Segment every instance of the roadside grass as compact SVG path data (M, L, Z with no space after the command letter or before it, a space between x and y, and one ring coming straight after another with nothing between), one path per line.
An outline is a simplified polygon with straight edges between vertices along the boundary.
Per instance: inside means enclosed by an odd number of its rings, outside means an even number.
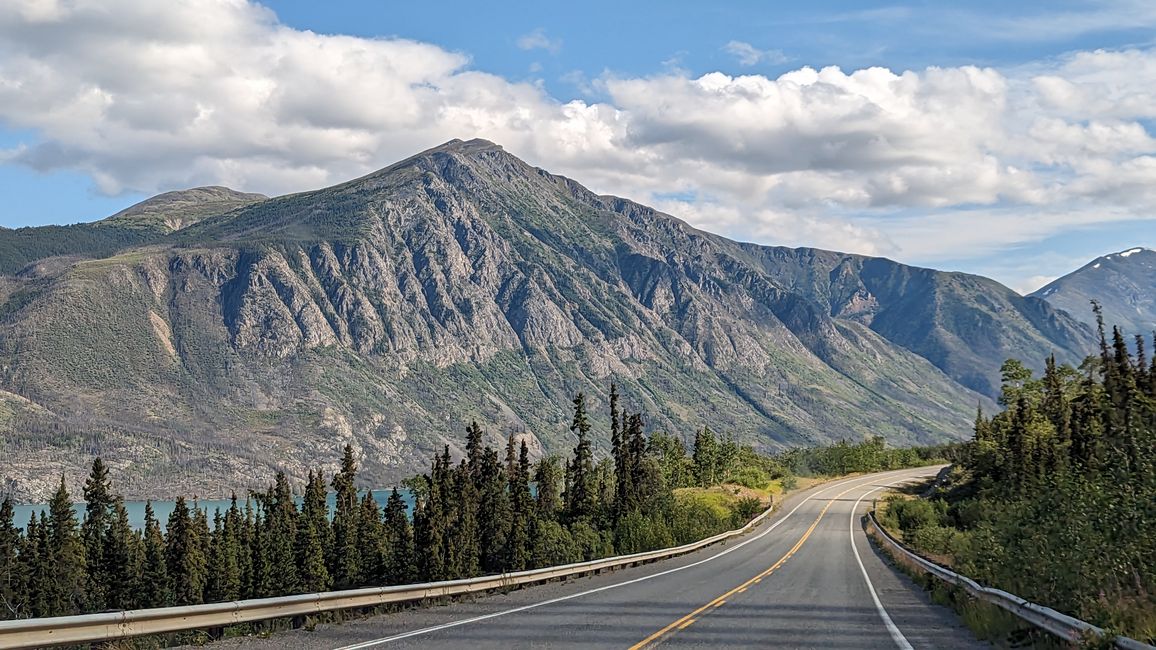
M878 549L899 569L927 592L932 602L952 608L978 639L987 641L1000 648L1034 648L1057 649L1071 647L1051 635L1028 624L999 607L973 598L963 588L943 583L906 557L893 553L880 539L880 533L868 518L866 525L868 536L874 546ZM897 526L888 525L877 511L876 517L889 534L902 541L902 534ZM940 564L940 559L923 554Z

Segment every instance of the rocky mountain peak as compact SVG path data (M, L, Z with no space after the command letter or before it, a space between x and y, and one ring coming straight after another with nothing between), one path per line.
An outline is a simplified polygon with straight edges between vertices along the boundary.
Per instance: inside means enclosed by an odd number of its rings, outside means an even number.
M1135 247L1098 257L1072 273L1059 278L1030 295L1046 300L1054 306L1067 311L1076 318L1090 324L1096 322L1089 305L1093 300L1101 304L1106 324L1117 325L1134 334L1146 334L1156 327L1156 264L1156 251L1142 247Z

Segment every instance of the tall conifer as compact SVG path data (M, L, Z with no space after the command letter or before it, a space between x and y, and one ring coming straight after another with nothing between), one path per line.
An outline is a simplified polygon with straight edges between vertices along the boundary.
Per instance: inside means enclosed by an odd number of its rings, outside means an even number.
M97 457L92 463L91 472L83 487L83 494L86 505L84 518L80 528L85 551L87 576L86 589L88 610L99 611L106 609L105 589L112 582L110 572L114 569L105 565L105 551L104 546L107 530L111 524L113 499L108 471L101 458Z
M356 587L361 579L361 563L357 529L360 516L360 512L355 483L357 468L351 445L346 445L343 451L343 457L340 471L333 477L332 486L336 493L336 507L332 525L333 535L333 543L330 560L330 572L338 589Z
M14 525L14 509L10 497L6 495L0 506L0 619L14 618L19 614L18 590L21 586L19 559L21 539L20 531Z
M166 567L172 587L173 602L177 605L189 605L203 602L205 579L205 565L206 559L203 554L201 536L187 503L183 497L178 496L174 504L174 508L168 520L165 541Z
M122 610L135 608L141 605L138 589L136 583L143 571L142 554L140 539L130 524L127 510L121 497L116 496L111 507L110 522L104 533L104 539L100 549L103 554L102 562L103 590L104 608Z
M145 503L145 526L143 536L143 568L139 585L140 606L148 608L163 607L172 604L171 596L172 592L167 566L165 541L150 501Z
M589 438L590 426L586 410L585 395L580 393L573 399L574 413L570 429L578 436L572 459L568 466L564 498L566 517L571 522L591 519L595 511L595 491L593 471L593 460L591 442Z
M84 543L80 536L76 515L62 476L57 490L49 504L49 519L48 540L51 562L49 567L50 581L47 587L47 613L42 615L56 616L76 614L83 610L87 601L85 590L87 581Z
M388 551L388 559L385 569L384 580L385 584L408 584L415 579L414 535L405 502L396 488L391 493L384 510L384 527Z

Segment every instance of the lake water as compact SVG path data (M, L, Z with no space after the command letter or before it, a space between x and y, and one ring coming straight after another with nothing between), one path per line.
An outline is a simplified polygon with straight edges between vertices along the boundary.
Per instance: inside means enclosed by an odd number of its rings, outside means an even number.
M16 527L24 529L33 513L47 512L48 508L47 504L14 505ZM125 505L131 526L138 529L143 528L145 516L145 501L126 501ZM211 527L214 513L219 509L223 515L230 506L231 500L199 500L195 505L208 513ZM175 505L175 501L153 501L152 505L155 515L163 530ZM379 507L384 507L393 489L371 490L371 492ZM398 490L411 513L414 500L411 492L407 490ZM85 504L81 502L72 505L79 521L83 520ZM335 508L336 494L331 492L326 496L331 517ZM299 507L302 501L302 497L295 497ZM244 501L239 499L239 507L244 508ZM188 501L189 508L193 507L193 501ZM363 490L360 495L365 495Z

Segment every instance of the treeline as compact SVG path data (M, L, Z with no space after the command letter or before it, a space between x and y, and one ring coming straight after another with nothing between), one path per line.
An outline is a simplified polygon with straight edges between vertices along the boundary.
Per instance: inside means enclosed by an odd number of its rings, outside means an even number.
M1156 359L1148 360L1143 337L1136 337L1131 346L1117 327L1108 341L1100 318L1100 352L1076 369L1048 359L1043 377L1037 378L1017 360L1003 365L1002 412L992 417L977 416L974 439L962 455L960 470L940 500L895 503L888 507L889 517L911 543L929 552L945 554L964 574L1102 626L1148 640L1156 639Z
M12 229L0 228L0 274L14 274L29 264L44 258L62 255L81 255L95 257L103 257L111 255L124 248L153 242L162 238L163 233L151 232L145 230L92 223L83 223L64 226L55 225Z
M900 448L888 448L882 436L873 436L862 442L853 444L845 441L829 446L792 449L778 456L778 460L783 463L790 472L800 476L822 475L833 476L859 472L876 472L932 464L938 462L955 462L960 456L964 446L959 443L948 443L918 447Z
M726 509L714 501L684 497L689 489L737 483L768 496L771 481L792 479L790 465L806 461L808 471L868 471L892 466L904 459L918 465L926 453L884 449L880 439L773 459L703 428L689 451L677 437L658 432L645 434L642 414L622 411L616 387L611 387L609 410L610 456L595 462L590 417L581 393L572 402L575 447L567 457L547 456L532 464L526 444L510 437L502 451L483 444L487 436L476 422L467 427L464 457L455 463L447 446L433 460L430 472L405 482L416 498L412 513L396 489L382 509L369 493L359 494L354 450L346 446L339 471L327 479L321 471L311 472L299 505L283 472L269 486L211 515L181 497L164 526L147 505L144 529L133 530L122 498L113 492L106 466L97 458L84 486L85 516L78 522L63 480L47 511L33 517L22 531L14 525L11 502L0 505L0 618L38 617L211 602L470 577L581 561L687 543L744 524L766 505L757 496L737 497L738 487L720 491L729 498ZM332 513L326 501L330 488L336 495Z
M144 529L133 530L122 498L114 493L105 464L98 458L84 486L85 516L78 522L63 480L46 511L32 517L23 531L14 525L11 501L0 504L0 618L40 617L254 598L368 586L440 580L527 569L663 547L720 532L757 513L757 501L736 518L721 518L717 511L676 500L670 490L690 480L718 481L737 470L737 457L754 455L728 440L698 449L697 462L671 436L644 434L642 416L620 411L616 389L612 387L610 422L612 457L595 464L585 396L574 398L572 427L578 442L569 458L550 456L531 464L526 444L509 437L503 454L483 443L485 434L476 422L467 427L465 457L455 464L447 447L434 458L430 472L406 483L417 500L412 515L396 489L383 507L356 489L357 467L352 449L346 446L340 469L328 481L321 471L311 472L299 506L284 473L278 473L272 485L212 515L179 497L163 526L147 505ZM325 499L330 488L336 496L332 514ZM704 431L699 439L714 441L714 435Z

